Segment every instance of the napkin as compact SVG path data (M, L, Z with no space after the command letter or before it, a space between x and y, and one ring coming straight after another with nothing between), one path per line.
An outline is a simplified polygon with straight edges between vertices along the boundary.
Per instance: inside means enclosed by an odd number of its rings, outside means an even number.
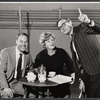
M72 81L72 77L67 76L58 74L59 75L54 76L56 77L48 78L48 80L55 82L59 84L67 83Z

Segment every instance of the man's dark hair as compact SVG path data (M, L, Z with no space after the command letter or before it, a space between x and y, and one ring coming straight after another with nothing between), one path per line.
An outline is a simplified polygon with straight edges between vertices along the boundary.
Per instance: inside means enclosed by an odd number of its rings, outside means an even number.
M23 32L24 33L21 33L17 34L16 38L17 40L19 36L22 35L27 36L25 37L29 38L28 34L27 34Z

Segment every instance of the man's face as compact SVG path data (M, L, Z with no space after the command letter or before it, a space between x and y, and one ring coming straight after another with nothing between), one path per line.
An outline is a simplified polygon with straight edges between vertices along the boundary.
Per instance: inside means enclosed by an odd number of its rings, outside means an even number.
M46 48L51 50L54 49L56 44L55 43L55 39L51 37L49 39L45 41L45 46Z
M64 19L63 19L59 21L58 24L58 29L63 33L66 35L69 35L71 31L72 27L72 22L70 20L69 22Z
M26 51L26 50L28 47L28 40L27 36L23 35L21 35L17 38L19 39L16 39L16 43L17 47L20 52Z

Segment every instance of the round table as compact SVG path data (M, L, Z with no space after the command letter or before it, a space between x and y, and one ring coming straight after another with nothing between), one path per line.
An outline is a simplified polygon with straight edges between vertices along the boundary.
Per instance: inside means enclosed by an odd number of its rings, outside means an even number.
M40 83L37 79L35 82L28 82L26 77L22 77L20 80L21 83L25 86L24 97L25 98L27 98L28 91L27 90L28 86L32 88L35 87L37 91L37 95L36 95L38 98L38 88L41 88L39 87L44 88L46 87L47 89L47 98L49 98L49 88L55 86L59 85L58 84L58 83L53 82L47 79L44 83ZM42 91L42 94L44 98L44 91Z

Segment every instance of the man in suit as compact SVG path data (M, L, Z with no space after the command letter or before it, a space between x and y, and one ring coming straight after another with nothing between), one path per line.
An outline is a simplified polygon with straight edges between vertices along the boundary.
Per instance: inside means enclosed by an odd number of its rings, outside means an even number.
M71 39L72 38L71 42L71 46L72 56L77 73L79 73L79 74L83 81L85 85L85 91L87 95L88 98L96 98L100 97L100 45L95 35L100 34L100 23L89 19L87 15L86 14L82 14L80 10L79 9L80 14L78 18L82 23L76 27L74 27L71 20L69 19L60 19L57 23L58 29L63 33L66 35L70 35Z
M11 98L15 95L13 94L17 94L24 95L24 90L23 85L19 82L19 78L25 76L29 69L31 69L32 63L33 65L32 59L30 53L29 55L27 51L28 45L28 35L25 33L21 33L17 35L16 38L16 46L11 47L3 49L2 51L1 49L0 58L0 81L1 93L1 97L4 98ZM20 71L18 68L19 64L19 60L20 62ZM19 59L20 57L20 60ZM21 76L18 76L19 75Z

